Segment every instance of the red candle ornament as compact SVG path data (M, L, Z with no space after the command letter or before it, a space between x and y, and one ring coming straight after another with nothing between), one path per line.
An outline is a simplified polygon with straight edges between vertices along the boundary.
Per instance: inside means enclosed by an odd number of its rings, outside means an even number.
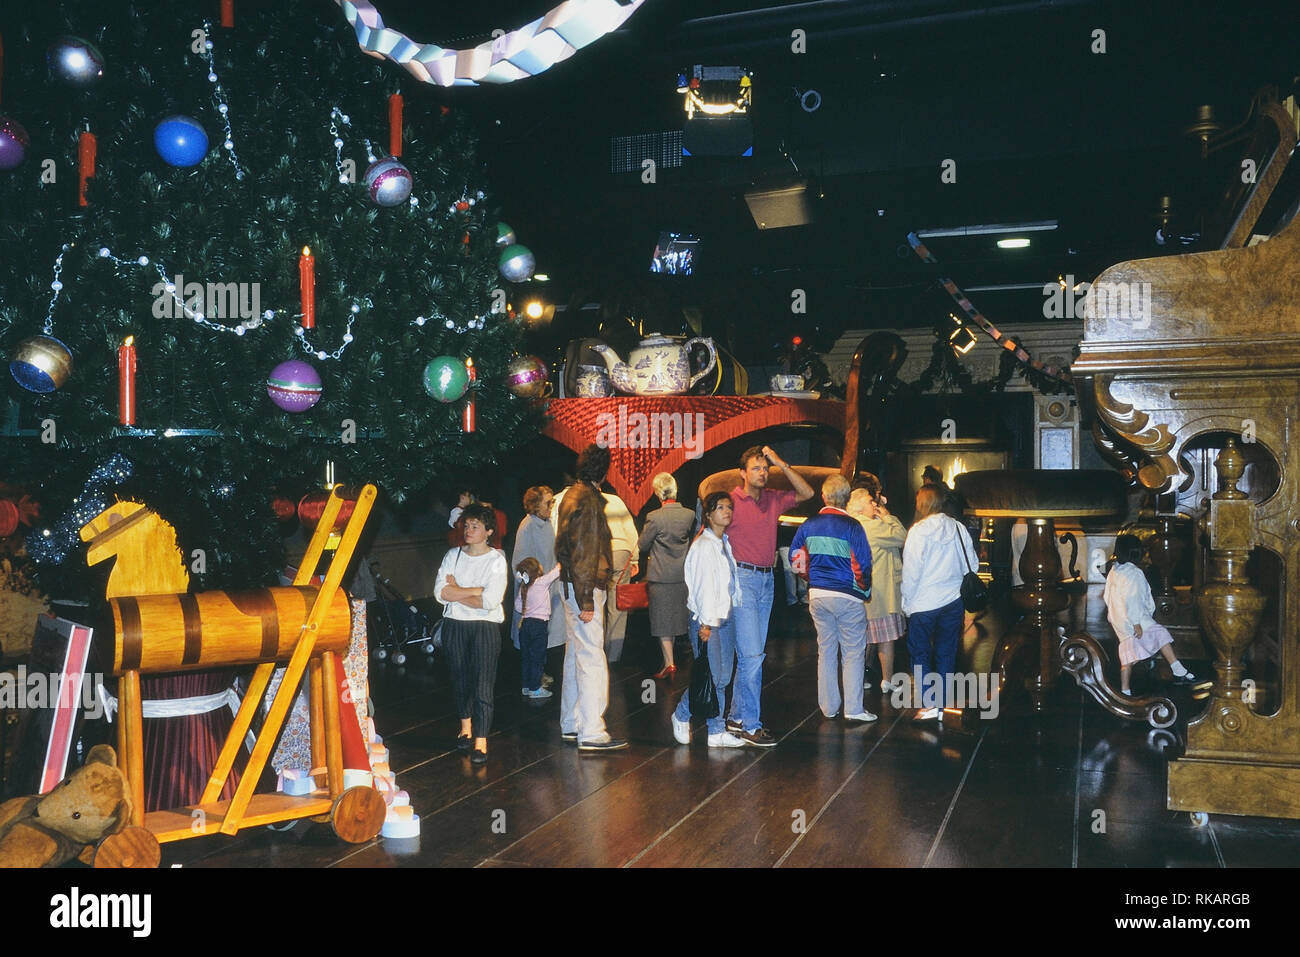
M234 5L233 0L221 0L221 26L224 28L234 28Z
M137 366L136 348L133 343L133 336L128 336L123 342L118 351L119 381L119 419L121 424L127 426L135 425L136 399L135 378Z
M389 152L391 156L396 157L400 156L402 152L402 133L404 100L400 93L394 93L389 96L389 117L390 131Z
M476 433L476 402L472 391L466 400L463 407L462 414L462 431L467 434Z
M97 140L94 134L87 130L79 133L78 150L79 196L79 205L85 208L88 204L86 189L88 180L95 176L95 165L97 153Z
M474 363L472 357L467 357L465 362L468 380L471 384L477 380L477 375Z
M314 268L314 259L311 252L310 247L304 247L299 261L301 299L302 303L302 315L301 324L304 329L314 329L315 325Z

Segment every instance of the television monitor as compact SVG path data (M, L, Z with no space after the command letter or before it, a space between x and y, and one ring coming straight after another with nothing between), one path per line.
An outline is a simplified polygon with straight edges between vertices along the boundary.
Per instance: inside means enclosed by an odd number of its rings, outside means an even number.
M650 269L653 273L672 275L693 275L700 241L694 234L664 231L660 233L652 258Z

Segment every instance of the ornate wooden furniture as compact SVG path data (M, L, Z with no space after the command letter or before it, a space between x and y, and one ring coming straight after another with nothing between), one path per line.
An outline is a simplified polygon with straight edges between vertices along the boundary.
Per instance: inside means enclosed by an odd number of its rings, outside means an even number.
M1189 724L1186 753L1169 766L1168 807L1193 811L1300 818L1300 520L1295 517L1300 494L1300 466L1292 456L1300 412L1300 225L1294 220L1273 238L1252 247L1122 263L1103 272L1090 291L1080 358L1072 367L1099 446L1119 467L1151 491L1183 491L1182 505L1201 511L1201 527L1209 553L1205 583L1194 592L1198 619L1215 653L1216 678L1206 712ZM1275 711L1267 713L1254 701L1242 655L1255 642L1268 596L1251 581L1247 562L1259 549L1273 553L1280 566L1279 678ZM1215 463L1217 486L1203 505L1187 451L1199 438L1223 447ZM1272 460L1279 478L1276 489L1249 496L1238 488L1248 452Z
M133 825L144 827L161 843L216 833L235 834L242 827L310 817L330 821L339 837L354 843L373 839L382 827L386 811L383 799L373 788L344 788L338 695L334 694L336 655L348 649L350 621L347 599L340 585L377 493L374 485L363 487L320 588L308 584L336 525L344 499L335 487L300 564L293 587L239 592L174 593L184 571L172 528L152 513L135 503L120 503L87 524L82 531L91 564L115 555L117 559L107 589L114 625L111 646L102 657L119 677L118 756L133 796ZM145 813L140 675L256 664L250 683L198 805ZM309 678L312 766L326 768L324 788L303 797L253 793L305 674ZM278 662L288 666L257 736L246 769L231 799L218 801Z
M1089 634L1081 634L1063 640L1056 616L1069 606L1070 598L1061 581L1062 568L1054 520L1119 518L1127 509L1125 483L1118 474L1106 471L988 470L958 475L955 486L967 504L966 513L984 518L1026 518L1028 533L1019 568L1024 584L1012 589L1012 601L1025 615L994 651L993 668L1005 689L1010 675L1028 670L1024 682L1035 711L1043 711L1046 691L1064 669L1108 711L1128 719L1148 721L1155 728L1170 727L1178 715L1172 702L1162 697L1129 697L1121 695L1106 679L1106 653Z

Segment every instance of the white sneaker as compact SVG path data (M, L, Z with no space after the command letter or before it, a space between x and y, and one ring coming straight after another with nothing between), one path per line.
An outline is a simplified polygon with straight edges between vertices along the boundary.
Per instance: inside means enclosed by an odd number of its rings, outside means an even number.
M690 744L690 726L688 722L684 722L677 719L675 713L671 716L672 731L675 741L680 744Z
M881 680L880 689L883 694L891 694L895 689L893 685L887 680Z
M877 716L866 711L854 714L850 714L846 713L844 717L846 721L857 722L872 722L877 720Z
M708 735L708 748L740 748L745 746L745 742L728 732L724 731L717 733Z
M918 721L922 721L937 720L940 716L940 709L936 708L929 708L918 711L913 720Z

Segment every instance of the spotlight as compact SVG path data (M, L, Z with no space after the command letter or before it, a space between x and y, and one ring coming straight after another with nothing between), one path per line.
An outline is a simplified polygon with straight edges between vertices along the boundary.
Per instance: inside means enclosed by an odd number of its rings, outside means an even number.
M950 333L949 342L955 352L960 355L965 355L975 346L977 340L969 328L962 326Z
M536 320L541 318L544 314L545 308L542 302L536 298L527 302L524 308L524 313L529 319Z

